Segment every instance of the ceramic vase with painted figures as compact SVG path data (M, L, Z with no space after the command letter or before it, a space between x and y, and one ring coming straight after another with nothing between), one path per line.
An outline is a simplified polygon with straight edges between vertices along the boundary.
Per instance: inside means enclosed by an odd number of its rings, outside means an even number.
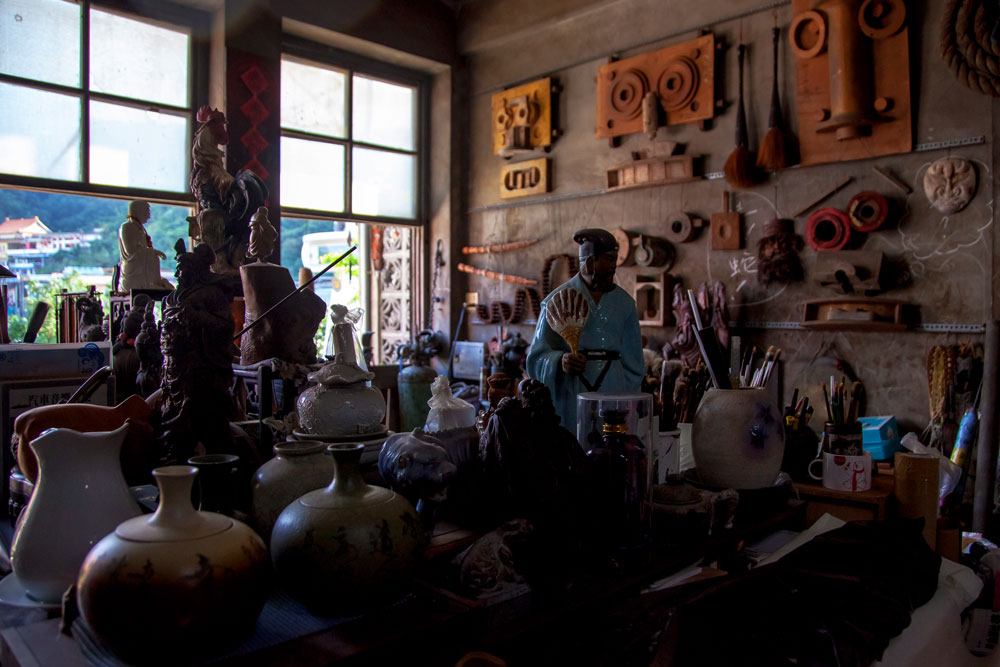
M86 433L61 428L48 431L29 443L38 461L38 480L30 501L23 514L11 548L11 564L17 580L31 599L47 603L59 603L64 593L74 582L81 564L91 547L120 523L141 513L124 480L119 459L129 426L127 422L115 431Z
M142 659L174 664L219 653L237 646L252 633L269 592L270 564L263 540L247 525L221 514L194 510L190 492L198 469L191 466L166 466L152 471L160 490L160 503L155 514L127 520L94 546L81 567L77 584L77 603L91 633L124 660Z
M413 507L401 496L388 489L367 485L361 475L359 467L363 444L331 444L327 449L333 455L336 471L332 481L326 488L307 493L290 504L279 516L271 534L271 553L279 580L291 595L317 614L350 614L392 601L405 593L425 542L424 531Z
M707 484L738 489L755 489L772 486L778 476L784 451L784 428L780 410L771 392L764 388L744 388L740 389L709 389L698 407L692 427L692 450L699 477Z
M257 469L251 483L251 516L253 525L264 539L269 542L272 529L279 515L290 503L306 493L327 486L334 475L334 459L326 453L326 443L315 441L289 441L276 444L273 448L275 456Z

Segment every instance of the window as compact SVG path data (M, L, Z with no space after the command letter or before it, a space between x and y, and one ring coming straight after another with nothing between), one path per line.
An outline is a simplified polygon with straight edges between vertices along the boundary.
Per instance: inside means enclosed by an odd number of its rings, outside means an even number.
M0 180L11 184L117 194L186 193L194 99L194 79L199 79L193 31L204 24L202 14L163 3L148 6L158 15L144 18L111 10L89 0L0 0L0 118ZM163 199L188 199L164 194Z
M414 302L410 279L414 233L405 227L423 223L422 188L425 156L426 88L423 76L325 47L288 38L281 64L281 151L282 263L294 271L300 265L316 270L324 265L317 260L331 256L324 248L345 250L347 237L360 244L357 254L359 285L346 285L352 299L366 310L358 329L375 331L375 361L385 363L395 359L395 346L410 339ZM330 284L320 285L316 292L328 302L343 303L345 286L335 270ZM378 271L369 262L374 253L382 263Z

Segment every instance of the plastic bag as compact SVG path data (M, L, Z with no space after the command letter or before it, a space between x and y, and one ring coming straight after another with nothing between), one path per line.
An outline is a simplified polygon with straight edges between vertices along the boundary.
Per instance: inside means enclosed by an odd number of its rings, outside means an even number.
M943 455L939 450L923 445L915 433L909 432L901 440L902 447L916 454L931 455L939 457L939 504L952 492L960 480L962 473L962 468Z
M427 401L430 408L424 429L426 433L431 433L475 426L476 411L474 406L461 399L452 397L449 381L444 375L437 375L431 386L432 397Z
M324 354L331 358L335 356L335 349L333 332L337 324L346 323L351 325L357 363L365 371L369 370L365 361L363 351L355 325L360 321L363 315L363 309L349 309L344 305L335 303L329 306L329 314L326 333Z

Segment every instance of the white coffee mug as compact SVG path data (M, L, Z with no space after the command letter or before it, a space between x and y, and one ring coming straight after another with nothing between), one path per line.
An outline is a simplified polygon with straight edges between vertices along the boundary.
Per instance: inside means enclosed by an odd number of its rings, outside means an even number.
M871 477L872 461L870 451L856 456L834 454L825 451L821 458L811 461L808 467L809 475L814 479L822 482L822 486L829 489L852 492L869 490L871 486ZM822 463L822 476L814 474L814 465Z

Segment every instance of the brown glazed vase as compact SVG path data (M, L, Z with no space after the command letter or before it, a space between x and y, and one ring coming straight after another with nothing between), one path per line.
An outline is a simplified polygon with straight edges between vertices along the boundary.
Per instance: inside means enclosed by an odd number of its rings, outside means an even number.
M335 473L333 458L326 453L327 444L319 441L289 441L276 444L273 448L275 456L257 469L251 483L251 515L253 526L264 539L269 543L272 529L279 515L289 504L307 492L327 486Z
M190 466L166 466L152 471L160 490L160 505L155 513L126 521L93 547L84 561L77 582L77 601L82 616L94 634L122 659L171 665L220 653L239 645L253 633L257 618L269 594L270 570L266 547L258 535L245 524L224 515L194 510L190 493L198 469Z
M424 532L415 511L408 501L391 490L366 484L360 473L359 465L363 444L331 444L327 449L333 456L336 470L333 480L326 488L307 493L286 507L277 520L271 536L271 554L279 580L291 595L318 615L355 613L395 599L406 591L424 544Z
M754 489L772 486L778 476L784 451L784 429L781 412L770 391L763 388L745 388L741 389L709 389L698 407L692 427L692 451L699 476L703 482L716 486L740 489Z

